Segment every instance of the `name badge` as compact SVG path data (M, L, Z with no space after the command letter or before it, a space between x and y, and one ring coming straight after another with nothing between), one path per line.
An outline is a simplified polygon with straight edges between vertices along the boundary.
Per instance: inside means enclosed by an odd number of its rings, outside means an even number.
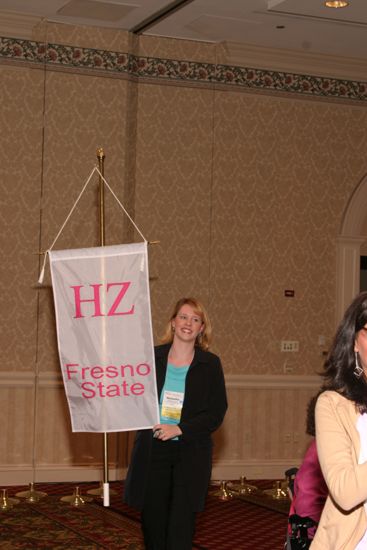
M183 406L184 392L166 391L165 390L163 398L161 413L162 417L174 420L178 422L180 420L182 407Z

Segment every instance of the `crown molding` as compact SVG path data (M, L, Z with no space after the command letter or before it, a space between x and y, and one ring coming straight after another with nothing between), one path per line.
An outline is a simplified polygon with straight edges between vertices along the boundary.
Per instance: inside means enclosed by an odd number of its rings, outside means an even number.
M42 22L42 17L33 16L22 14L17 14L4 10L0 10L0 36L5 37L17 38L30 40L34 38L34 28Z
M316 75L341 79L349 79L363 81L367 81L367 61L362 59L335 56L300 52L284 49L275 49L231 42L222 42L218 47L218 63L262 69L294 73L299 74Z

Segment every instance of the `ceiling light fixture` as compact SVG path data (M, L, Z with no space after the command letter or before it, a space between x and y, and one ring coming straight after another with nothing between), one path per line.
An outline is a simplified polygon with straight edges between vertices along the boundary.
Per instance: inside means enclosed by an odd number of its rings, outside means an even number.
M347 7L349 4L349 2L345 0L327 0L329 1L325 1L325 6L331 8L340 8Z

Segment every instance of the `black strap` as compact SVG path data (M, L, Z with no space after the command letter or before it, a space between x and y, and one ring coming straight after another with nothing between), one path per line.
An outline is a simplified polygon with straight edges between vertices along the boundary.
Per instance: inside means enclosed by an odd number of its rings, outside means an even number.
M310 547L311 541L308 536L308 530L309 528L317 526L317 524L312 518L308 517L302 517L296 514L290 516L288 521L291 527L291 533L289 537L290 546L291 550L305 550Z

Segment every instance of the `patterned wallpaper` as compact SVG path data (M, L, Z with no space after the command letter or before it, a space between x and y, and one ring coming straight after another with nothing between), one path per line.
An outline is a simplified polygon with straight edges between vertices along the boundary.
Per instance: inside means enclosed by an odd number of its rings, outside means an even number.
M1 130L0 134L1 236L1 265L0 270L1 292L1 317L0 346L2 358L0 369L23 371L34 368L37 340L36 322L37 314L37 293L33 288L37 281L40 219L40 186L42 170L42 121L43 99L43 72L13 67L0 67L0 92Z
M215 141L213 191L213 219L212 286L211 303L215 319L226 321L218 323L218 342L226 362L237 372L280 373L291 366L297 374L310 373L320 368L322 356L318 341L318 335L330 336L332 331L335 293L335 242L345 201L358 180L358 174L345 168L351 153L340 147L339 142L353 135L355 128L342 126L350 107L301 101L292 102L279 98L218 92L215 99ZM300 342L300 354L280 353L280 340L296 340ZM363 162L364 147L359 146L352 156ZM362 113L360 121L366 130L367 112ZM295 298L285 298L285 290L294 290Z
M2 240L2 304L12 319L3 318L1 333L4 371L34 370L58 372L50 287L36 291L39 255L51 243L95 163L97 146L106 150L106 177L149 240L159 240L161 244L150 247L151 288L155 336L160 334L173 302L184 293L202 297L212 314L215 331L214 350L221 354L227 373L282 374L289 368L298 374L316 372L322 363L319 335L330 339L334 324L335 276L335 243L344 209L355 186L366 173L367 95L366 83L216 64L215 45L146 39L138 41L127 34L42 23L34 31L35 40L0 38L1 103L0 118L2 126L1 173L3 225ZM92 246L98 243L96 188L86 194L56 247ZM134 234L112 199L107 198L108 242L122 242ZM300 341L300 354L279 353L281 339ZM294 289L296 298L284 298L285 289Z
M335 279L335 242L345 204L365 169L365 141L359 142L353 150L342 145L353 139L356 131L366 134L366 110L362 109L353 117L349 106L302 101L292 102L285 99L228 92L195 91L169 87L150 87L141 85L139 89L139 115L143 123L138 132L138 167L144 157L149 165L137 170L136 213L154 236L162 239L162 250L157 271L159 278L152 286L157 323L168 314L168 302L174 301L174 295L194 292L209 301L215 329L215 349L220 352L229 373L281 373L290 368L297 374L313 373L321 368L323 350L319 347L318 336L325 336L329 343L334 325ZM285 354L280 352L280 340L299 340L301 354ZM187 114L180 117L179 131L173 114L184 113L186 106ZM284 298L285 289L295 290L295 298ZM144 192L154 201L143 201ZM161 136L158 146L154 131ZM164 159L160 147L169 154ZM200 133L210 133L211 140ZM189 190L191 198L183 198Z
M32 481L33 467L44 480L80 479L80 474L98 479L103 457L101 438L88 434L72 434L59 372L52 297L48 268L44 288L37 288L41 254L50 245L97 161L96 148L105 148L105 177L147 238L161 244L149 246L152 310L155 339L160 335L174 302L183 295L194 294L207 304L214 326L213 351L220 353L226 373L230 406L223 428L217 433L215 457L222 479L250 473L257 477L281 475L302 456L306 442L303 416L308 399L317 387L323 349L317 341L323 335L328 346L335 326L336 244L344 211L355 188L367 173L367 96L366 83L225 64L218 48L212 44L134 36L106 29L92 29L41 22L24 38L0 38L0 131L1 239L0 406L4 412L0 441L0 465L7 484L11 472L15 483ZM55 248L98 245L98 178L93 179ZM106 244L140 239L106 190ZM132 436L117 434L111 439L110 456L113 467L126 468ZM282 339L299 341L299 353L280 353ZM295 298L285 298L284 290L294 290Z
M182 295L198 295L207 303L210 295L211 215L211 198L213 153L212 142L213 118L213 92L209 90L194 89L181 87L163 87L146 84L139 87L136 172L136 219L152 240L160 240L160 245L150 247L150 264L153 313L157 334L161 333L175 301Z

